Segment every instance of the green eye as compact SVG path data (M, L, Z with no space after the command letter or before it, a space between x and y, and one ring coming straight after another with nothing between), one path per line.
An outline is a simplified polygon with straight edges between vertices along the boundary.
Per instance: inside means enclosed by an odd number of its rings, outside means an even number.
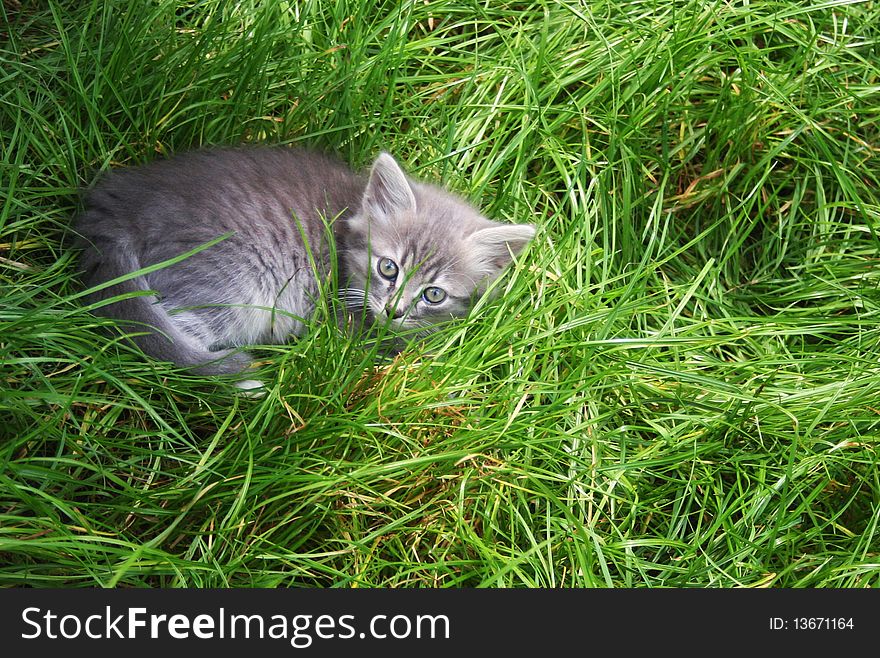
M422 296L424 300L430 304L439 304L446 298L447 294L443 289L436 287L428 287L423 292Z
M384 278L390 280L396 279L399 269L396 263L391 258L382 258L378 261L377 268L378 273Z

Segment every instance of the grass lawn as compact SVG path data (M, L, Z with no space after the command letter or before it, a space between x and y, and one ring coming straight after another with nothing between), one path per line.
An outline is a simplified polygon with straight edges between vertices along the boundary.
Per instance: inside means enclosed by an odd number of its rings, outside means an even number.
M683 587L880 587L880 2L846 0L539 0L519 3L430 0L410 2L32 1L3 0L0 46L0 586ZM317 316L308 335L290 344L256 349L269 392L261 399L242 396L226 381L190 375L137 353L83 306L68 228L79 207L78 192L108 167L138 164L201 144L306 143L335 151L358 168L387 148L418 177L445 182L498 220L537 223L539 236L502 281L499 298L388 361Z

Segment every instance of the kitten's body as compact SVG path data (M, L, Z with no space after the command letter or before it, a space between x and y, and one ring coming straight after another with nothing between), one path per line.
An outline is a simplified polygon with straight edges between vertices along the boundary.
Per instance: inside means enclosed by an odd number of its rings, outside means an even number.
M184 254L224 235L229 237L179 262L96 292L91 301L142 291L157 292L114 301L100 311L122 321L145 352L204 374L237 373L247 368L251 358L233 347L258 343L277 343L301 333L319 294L318 279L331 271L328 223L340 257L339 272L349 305L367 305L366 314L400 327L418 327L467 312L472 296L479 294L534 234L533 226L492 223L460 199L440 189L408 179L388 154L378 157L369 177L361 177L333 158L314 152L278 147L201 150L145 166L109 173L85 196L86 208L75 227L83 239L82 263L84 283L90 287Z

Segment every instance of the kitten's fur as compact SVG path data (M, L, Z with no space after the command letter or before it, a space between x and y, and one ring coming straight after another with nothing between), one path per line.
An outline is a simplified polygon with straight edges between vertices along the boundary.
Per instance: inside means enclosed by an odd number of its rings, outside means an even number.
M91 287L186 253L229 232L230 237L177 263L95 292L89 301L103 300L125 293L155 290L155 294L134 296L103 306L99 312L121 320L127 331L144 333L134 339L146 353L205 374L240 373L250 365L250 357L234 347L258 343L279 343L302 332L320 291L316 276L324 276L331 270L327 225L330 221L339 256L339 271L346 303L370 317L399 328L423 327L467 312L471 303L533 237L534 226L492 223L461 199L437 187L409 179L390 155L382 153L365 179L333 158L316 152L281 147L258 147L196 151L140 167L109 172L85 197L85 210L75 223L83 249L81 259L84 283Z

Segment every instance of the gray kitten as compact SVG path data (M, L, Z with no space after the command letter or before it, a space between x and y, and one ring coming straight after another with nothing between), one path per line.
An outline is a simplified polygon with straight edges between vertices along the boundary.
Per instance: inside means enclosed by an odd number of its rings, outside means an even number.
M144 352L203 374L235 374L247 369L252 359L236 346L283 342L291 335L300 335L316 306L320 279L332 271L330 239L335 241L339 278L346 304L372 320L388 323L396 329L424 328L467 312L474 301L534 236L534 226L491 222L461 199L437 187L409 179L390 155L380 153L366 179L326 154L283 147L254 147L195 151L140 167L116 170L106 175L85 195L85 209L74 226L81 237L83 280L89 288L181 255L227 234L227 238L178 262L92 293L89 302L104 300L127 293L150 292L113 301L98 311L121 321Z

